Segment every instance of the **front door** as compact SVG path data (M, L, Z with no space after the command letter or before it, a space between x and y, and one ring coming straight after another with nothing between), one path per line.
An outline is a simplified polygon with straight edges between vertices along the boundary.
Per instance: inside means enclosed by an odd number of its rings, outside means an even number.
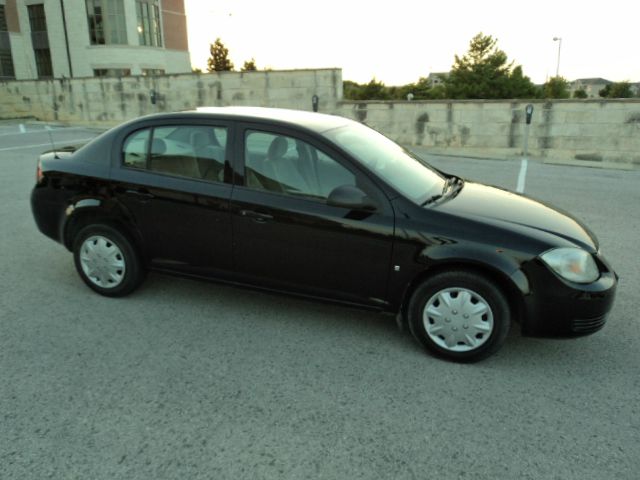
M329 148L302 134L272 130L246 125L237 143L240 147L242 183L234 188L231 206L234 239L233 254L235 270L250 281L277 288L371 305L381 305L385 301L392 249L394 226L392 209L386 197L361 173ZM364 212L328 205L326 200L332 190L343 185L357 186L374 198L379 208L374 212Z

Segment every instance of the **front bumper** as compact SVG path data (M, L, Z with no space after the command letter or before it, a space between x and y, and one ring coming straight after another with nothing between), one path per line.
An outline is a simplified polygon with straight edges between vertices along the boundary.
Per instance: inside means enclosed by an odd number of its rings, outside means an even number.
M524 308L522 326L523 334L534 336L578 336L591 334L601 329L605 324L607 316L613 305L617 286L618 277L605 260L598 255L596 261L601 272L600 278L589 284L578 284L562 279L553 272L539 259L529 262L523 269L530 283L530 293L524 297Z

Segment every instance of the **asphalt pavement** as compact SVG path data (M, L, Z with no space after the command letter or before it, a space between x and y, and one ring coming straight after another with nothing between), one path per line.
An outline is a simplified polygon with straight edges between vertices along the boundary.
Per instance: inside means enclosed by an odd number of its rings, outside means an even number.
M406 333L399 333L393 317L303 300L153 274L134 295L120 299L107 299L90 291L75 273L71 253L38 232L30 212L29 195L34 183L37 156L53 139L57 147L94 137L95 129L72 129L6 122L0 125L0 380L0 479L323 479L606 479L637 480L640 476L640 345L639 294L640 172L565 167L529 160L522 183L525 193L552 203L581 217L599 237L602 250L621 277L616 303L605 328L592 336L568 340L525 338L514 328L501 352L481 363L463 366L429 357ZM515 190L523 173L523 162L426 156L435 166L469 178Z

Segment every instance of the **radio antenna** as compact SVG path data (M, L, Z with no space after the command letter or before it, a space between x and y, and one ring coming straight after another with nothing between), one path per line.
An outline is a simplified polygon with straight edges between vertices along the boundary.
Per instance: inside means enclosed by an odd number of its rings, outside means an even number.
M43 113L46 115L46 111L44 103L41 96L40 91L38 84L39 79L34 73L31 64L31 62L27 62L28 69L35 84L39 103ZM55 145L51 131L51 127L49 126L47 121L45 119L45 130L47 131L48 137L52 147L54 158L59 159L59 157Z
M49 125L45 124L45 128L48 134L49 139L52 147L53 155L54 153L54 158L59 159L59 157L54 143L53 136L51 132L51 127L50 129Z

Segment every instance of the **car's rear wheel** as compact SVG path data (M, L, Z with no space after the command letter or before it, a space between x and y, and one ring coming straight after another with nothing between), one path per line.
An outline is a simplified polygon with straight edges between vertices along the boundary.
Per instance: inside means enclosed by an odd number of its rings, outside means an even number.
M108 225L88 225L82 229L75 238L73 247L75 266L82 280L91 288L102 295L114 297L127 295L137 288L144 278L145 273L138 255L132 243L121 233L116 229Z
M497 351L505 341L510 325L510 312L508 302L501 290L489 279L474 272L460 270L440 273L428 279L418 286L411 298L408 309L408 321L413 335L431 352L438 356L460 362L474 362L487 357Z

